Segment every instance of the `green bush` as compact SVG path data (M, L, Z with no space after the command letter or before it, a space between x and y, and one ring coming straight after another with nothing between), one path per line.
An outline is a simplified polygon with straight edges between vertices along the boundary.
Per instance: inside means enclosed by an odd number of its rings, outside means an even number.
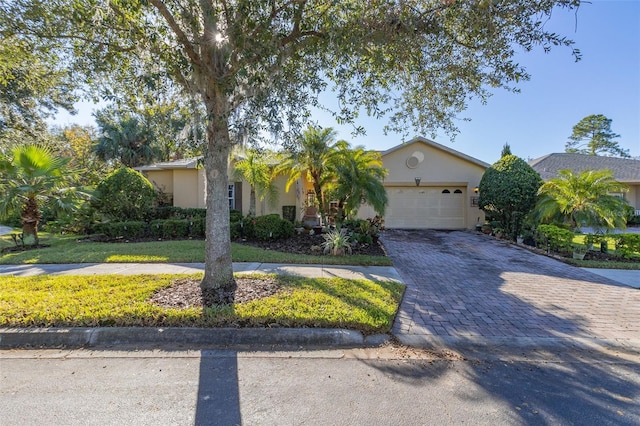
M197 217L189 221L189 236L195 238L205 238L206 234L206 219Z
M172 219L166 220L158 220L152 221L149 225L149 233L155 238L169 239L180 238L186 238L189 234L190 222L186 220Z
M491 218L500 222L498 226L492 226L493 230L498 227L504 229L506 238L515 241L516 237L521 233L525 217L533 208L536 202L537 192L542 184L542 180L539 174L523 160L514 155L507 154L486 170L479 184L479 195L478 206Z
M634 251L640 253L640 234L620 234L615 236L615 245L617 254L626 258L630 258L634 255Z
M573 232L570 231L551 224L552 225L540 225L537 229L536 243L543 248L549 248L551 251L564 253L572 251L572 241L574 236Z
M242 221L243 217L242 212L238 210L232 209L230 211L230 222L233 223L239 222Z
M279 239L292 237L294 233L294 227L292 223L286 220L282 219L276 214L269 214L271 215L260 216L255 218L254 227L254 237L260 240Z
M115 221L140 220L144 220L149 210L155 206L156 194L152 184L140 173L129 168L123 167L111 173L102 181L98 185L96 189L96 197L94 203L95 208L101 213Z
M95 225L94 229L96 234L102 234L110 238L116 238L135 239L144 238L147 233L146 229L147 227L146 223L142 221L125 221L123 222L108 222Z

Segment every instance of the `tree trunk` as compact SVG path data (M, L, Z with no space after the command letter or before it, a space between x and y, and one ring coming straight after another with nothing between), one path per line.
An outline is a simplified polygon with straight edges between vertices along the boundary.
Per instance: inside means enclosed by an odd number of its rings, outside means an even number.
M250 196L250 200L249 215L255 218L256 214L256 195L255 186L251 185Z
M230 289L235 285L233 273L231 254L227 169L231 148L231 144L226 120L220 110L213 110L215 107L207 109L214 112L207 126L207 148L204 159L206 182L206 213L205 273L200 287L205 290Z
M21 213L21 216L23 228L23 241L30 241L29 237L33 237L33 245L39 245L39 240L37 230L39 222L42 216L40 213L35 197L30 196L25 204Z

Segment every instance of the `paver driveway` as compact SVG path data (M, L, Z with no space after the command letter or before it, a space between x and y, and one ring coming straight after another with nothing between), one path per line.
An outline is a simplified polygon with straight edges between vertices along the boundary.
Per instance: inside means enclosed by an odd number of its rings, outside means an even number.
M576 340L591 339L630 342L632 347L640 343L640 291L505 242L471 232L459 232L390 230L384 233L382 240L407 288L394 328L394 333L406 343L418 344L421 337L427 340L435 338L477 341L484 339L496 341L507 338L520 338L531 342L554 341L569 338Z

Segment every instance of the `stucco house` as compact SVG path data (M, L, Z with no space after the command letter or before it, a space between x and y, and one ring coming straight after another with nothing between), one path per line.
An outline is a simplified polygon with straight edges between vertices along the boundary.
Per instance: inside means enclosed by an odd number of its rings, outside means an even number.
M484 221L484 214L477 206L477 187L488 164L425 138L417 137L381 153L383 164L389 172L383 183L387 191L389 202L384 219L387 228L471 229ZM205 171L197 167L198 159L186 159L135 168L141 172L155 185L173 198L173 205L181 207L205 207ZM300 220L313 194L311 184L302 179L285 192L286 176L279 176L275 182L280 194L274 207L265 202L258 202L256 214L282 213L282 206L295 206L296 217ZM245 182L229 182L229 206L248 214L250 186ZM359 209L358 218L375 217L373 209L365 204ZM234 158L229 163L228 174L232 176Z
M618 194L628 201L631 206L635 209L635 214L640 216L640 160L624 158L596 156L572 153L553 153L530 161L529 163L541 176L544 181L557 177L558 171L568 169L578 173L587 170L599 170L606 169L611 170L616 181L626 184L629 188L629 192Z

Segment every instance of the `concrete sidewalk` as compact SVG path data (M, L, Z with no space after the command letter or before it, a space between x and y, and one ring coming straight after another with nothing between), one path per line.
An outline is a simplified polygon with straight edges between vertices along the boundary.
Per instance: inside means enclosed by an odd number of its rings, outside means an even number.
M43 264L21 265L0 265L0 276L15 276L56 275L99 275L116 274L125 275L148 274L185 274L200 273L204 271L204 263L103 263L86 263L82 264ZM392 281L401 282L401 278L395 268L386 266L357 266L335 265L305 265L247 262L233 262L233 268L235 273L253 273L284 274L317 278L330 278L335 277L353 279L367 279L379 281Z
M581 269L629 286L640 290L640 270L632 270L610 269L582 268Z

